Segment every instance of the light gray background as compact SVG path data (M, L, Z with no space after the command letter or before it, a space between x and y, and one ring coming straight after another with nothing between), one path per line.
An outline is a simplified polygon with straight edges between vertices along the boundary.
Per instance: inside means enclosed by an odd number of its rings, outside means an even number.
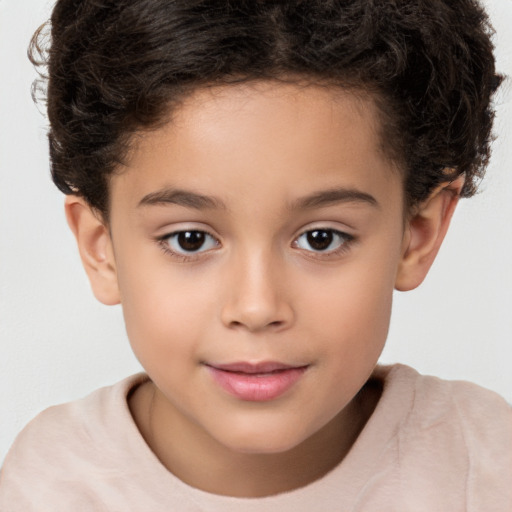
M104 307L93 299L63 214L63 197L55 188L49 178L45 130L46 121L30 100L30 84L36 75L26 57L26 47L33 32L48 16L52 2L43 0L0 0L0 404L0 462L19 429L36 413L50 405L77 398L100 386L112 383L141 369L130 350L124 330L120 307ZM394 311L388 343L381 360L385 362L404 362L421 371L446 378L471 380L499 392L512 402L512 152L512 93L509 79L499 96L493 159L480 195L460 204L444 246L426 282L416 291L396 294ZM495 27L499 71L512 76L512 0L486 0Z

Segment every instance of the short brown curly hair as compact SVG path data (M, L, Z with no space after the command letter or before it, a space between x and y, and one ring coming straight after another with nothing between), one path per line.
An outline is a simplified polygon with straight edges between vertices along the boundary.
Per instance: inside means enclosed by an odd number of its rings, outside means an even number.
M108 216L108 179L122 161L134 132L162 124L179 100L200 86L238 81L277 79L292 76L335 86L363 89L373 95L382 115L382 144L390 156L400 162L404 175L406 200L409 206L425 199L436 185L465 173L463 196L472 196L488 162L493 116L492 97L502 79L495 71L491 26L483 8L474 0L57 0L49 23L34 34L29 52L34 63L48 68L41 74L46 81L51 169L54 182L64 193L82 195L91 206ZM44 46L47 27L51 28L49 46Z

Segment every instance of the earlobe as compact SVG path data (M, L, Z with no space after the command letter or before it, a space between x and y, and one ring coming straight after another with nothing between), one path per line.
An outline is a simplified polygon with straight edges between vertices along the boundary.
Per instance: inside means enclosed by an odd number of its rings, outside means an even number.
M429 198L417 207L407 222L401 259L399 266L395 283L395 289L402 291L411 290L419 286L426 276L439 250L447 231L465 179L461 176L452 182L443 184L436 188Z
M82 263L87 274L95 297L101 302L107 305L120 304L120 299L114 254L110 234L107 226L99 214L92 209L82 198L70 194L65 201L65 210L68 223L76 239Z

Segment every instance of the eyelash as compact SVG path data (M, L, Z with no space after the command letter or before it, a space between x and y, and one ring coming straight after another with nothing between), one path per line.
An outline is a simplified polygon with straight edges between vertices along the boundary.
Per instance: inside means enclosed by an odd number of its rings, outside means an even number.
M319 227L317 228L309 229L303 232L294 240L293 245L307 253L309 257L320 258L327 258L339 256L347 252L355 240L354 236L336 229ZM339 241L338 247L330 250L310 250L299 247L299 240L303 237L314 234L312 233L328 233L331 237L338 237Z
M184 229L169 233L157 238L157 242L166 255L167 254L184 262L193 261L200 257L204 253L209 252L209 249L201 251L178 252L178 251L172 249L169 244L169 240L182 234L193 233L205 235L214 241L217 246L221 244L216 237L204 230L196 229Z
M339 256L348 251L356 239L353 235L331 228L313 228L302 232L292 241L292 246L307 254L309 258L319 258L324 259ZM164 253L170 255L174 258L184 262L194 261L201 257L212 250L212 248L204 250L185 252L179 252L171 248L169 244L169 240L185 233L192 233L204 235L213 240L216 246L220 245L219 240L211 234L204 230L196 229L185 229L169 233L157 238L157 242ZM338 247L330 250L311 250L305 249L299 246L299 240L302 237L315 233L328 233L332 236L339 237L340 243Z

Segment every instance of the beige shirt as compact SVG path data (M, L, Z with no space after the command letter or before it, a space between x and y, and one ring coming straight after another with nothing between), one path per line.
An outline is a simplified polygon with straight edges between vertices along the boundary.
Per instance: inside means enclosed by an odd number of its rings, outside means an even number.
M373 414L345 459L323 478L297 490L265 498L233 498L210 494L186 485L164 468L143 440L130 414L127 404L127 395L132 388L147 378L143 375L133 376L111 387L100 389L82 400L50 408L39 415L20 434L7 456L0 478L0 512L80 512L84 511L137 512L201 511L252 512L276 511L281 512L351 511L370 512L512 512L512 409L499 395L466 382L450 382L421 375L407 366L397 365L389 367L377 367L374 377L383 380L383 394Z

